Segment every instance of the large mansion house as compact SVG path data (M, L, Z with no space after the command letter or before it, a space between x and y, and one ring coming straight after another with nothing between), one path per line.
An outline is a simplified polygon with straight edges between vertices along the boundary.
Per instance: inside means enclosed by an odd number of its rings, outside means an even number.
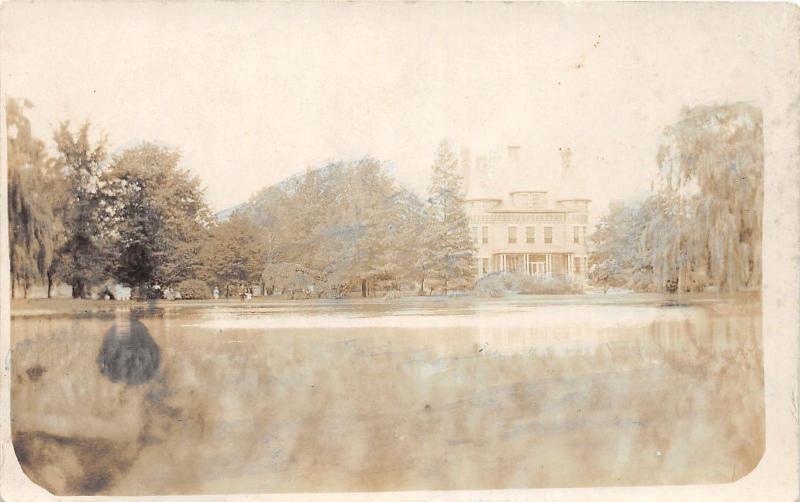
M465 203L473 244L476 250L478 277L495 272L520 272L528 274L563 274L583 277L587 269L588 253L586 239L590 200L585 198L561 198L551 201L545 191L520 190L513 191L503 198L479 197L467 195Z

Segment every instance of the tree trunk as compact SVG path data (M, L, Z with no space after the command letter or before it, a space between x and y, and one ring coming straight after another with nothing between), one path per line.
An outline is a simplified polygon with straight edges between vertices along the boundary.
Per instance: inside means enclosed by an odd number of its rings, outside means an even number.
M52 298L53 274L49 272L47 274L47 297L48 299Z
M11 298L15 298L15 284L16 282L12 277L11 282Z
M424 296L424 282L425 278L423 275L420 280L420 284L419 293L421 296Z
M81 299L85 297L85 284L81 279L72 284L72 299Z
M361 283L361 287L362 297L365 298L367 297L367 285L366 280L362 279Z

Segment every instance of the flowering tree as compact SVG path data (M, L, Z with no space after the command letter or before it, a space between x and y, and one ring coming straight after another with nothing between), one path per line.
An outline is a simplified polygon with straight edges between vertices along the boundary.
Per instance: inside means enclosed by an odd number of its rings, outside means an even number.
M63 217L66 232L63 245L59 248L61 277L72 286L72 297L85 298L89 293L89 287L92 283L105 278L109 261L109 245L113 237L113 222L116 217L114 193L102 178L106 167L106 141L103 137L92 147L89 138L90 124L86 121L75 134L70 130L69 122L63 122L53 136L60 155L57 160L57 166L66 178L67 194L64 206Z

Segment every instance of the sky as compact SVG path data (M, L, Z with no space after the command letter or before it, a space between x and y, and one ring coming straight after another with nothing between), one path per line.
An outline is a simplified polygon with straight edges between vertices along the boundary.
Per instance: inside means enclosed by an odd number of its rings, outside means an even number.
M138 3L72 4L21 3L2 6L0 89L5 96L28 98L36 107L29 113L36 134L49 141L54 127L62 120L91 120L96 132L106 134L114 152L149 140L181 149L183 166L201 177L209 203L215 212L244 201L259 189L329 161L369 155L387 163L400 182L421 194L425 191L436 146L442 140L500 159L508 143L521 146L521 162L513 173L502 161L491 165L499 196L513 189L562 189L559 147L572 150L571 176L582 181L573 187L592 199L593 221L613 199L632 199L646 193L656 172L655 156L663 129L678 119L682 107L742 100L760 106L771 99L762 77L773 70L771 55L758 50L768 45L769 27L756 25L745 11L759 6L662 4L356 3Z

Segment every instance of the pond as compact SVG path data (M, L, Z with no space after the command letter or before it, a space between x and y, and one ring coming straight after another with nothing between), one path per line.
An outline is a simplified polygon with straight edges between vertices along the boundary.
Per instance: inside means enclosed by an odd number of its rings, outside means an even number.
M162 302L129 306L99 302L88 308L65 308L42 301L12 311L12 428L15 450L25 472L38 484L57 494L162 494L483 489L731 482L749 473L759 461L764 447L763 373L760 302L750 298L585 295L569 297L510 297L501 299L419 298L391 301Z

